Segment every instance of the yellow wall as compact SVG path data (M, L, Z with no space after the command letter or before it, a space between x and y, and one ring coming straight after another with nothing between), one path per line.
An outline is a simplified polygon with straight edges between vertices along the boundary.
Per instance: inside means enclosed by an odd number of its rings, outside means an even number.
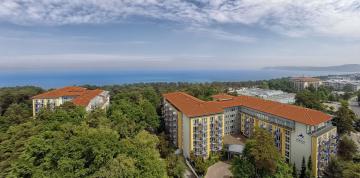
M36 114L35 109L35 99L32 100L33 108L33 117L34 119Z
M274 135L276 129L279 128L281 132L281 154L284 158L285 156L285 134L286 128L282 127L278 125L273 124L259 119L250 115L249 115L242 113L241 122L241 131L244 131L244 124L243 124L245 121L245 115L250 117L254 119L254 130L256 126L257 127L260 127L261 124L264 124L267 128L270 124L272 127L272 135Z
M281 154L284 158L285 156L285 131L287 130L282 127L280 127L281 135Z
M62 100L61 98L49 99L43 98L45 99L35 99L31 100L33 101L33 117L35 118L36 113L35 110L35 106L36 100L40 100L39 101L43 100L44 108L45 108L50 101L53 100L55 104L55 106L60 106L62 104Z
M195 119L199 119L200 120L205 119L207 123L207 131L206 129L207 136L206 141L207 155L209 156L211 152L211 148L210 131L211 131L210 126L211 117L214 117L214 121L218 120L218 117L219 115L210 115L212 116L208 116L195 118L190 119L190 146L189 150L192 151L193 151L194 147L193 142L193 122ZM223 124L222 125L222 138L224 135L224 128L225 122L224 124L224 119L223 115L220 115L221 116L221 120ZM182 128L181 129L182 131Z
M177 145L178 143L177 147L180 148L184 147L181 145L183 145L182 140L183 131L182 124L182 114L181 112L177 112L178 117L177 122L177 143L178 141Z
M317 145L319 138L324 136L329 137L332 135L330 134L336 132L336 127L334 127L334 128L324 133L323 134L316 137L311 137L311 151L312 167L312 173L316 178L318 174L317 169L319 168L317 167L318 163L318 145L318 143Z
M206 140L207 144L207 155L209 156L211 151L210 148L210 117L206 117L207 125L207 142ZM214 121L216 119L215 116L211 116L214 117Z
M311 140L312 145L311 149L311 153L312 167L312 173L314 177L317 177L317 154L318 150L317 145L317 137L312 137Z

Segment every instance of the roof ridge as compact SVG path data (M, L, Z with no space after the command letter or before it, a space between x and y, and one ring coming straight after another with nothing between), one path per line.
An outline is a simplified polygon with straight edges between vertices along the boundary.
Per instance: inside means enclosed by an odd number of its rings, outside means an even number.
M182 106L178 109L184 109L190 113L190 114L201 115L201 112L208 113L213 110L219 111L219 107L223 111L224 108L238 106L242 106L279 117L310 125L314 125L330 120L331 116L327 114L317 110L302 107L294 105L286 104L274 101L266 100L260 98L249 96L244 96L244 95L233 97L235 98L231 100L209 101L203 101L194 97L183 92L176 92L172 93L164 94L164 95L171 102L175 105L177 104ZM182 98L183 95L187 99ZM181 93L181 95L178 94Z

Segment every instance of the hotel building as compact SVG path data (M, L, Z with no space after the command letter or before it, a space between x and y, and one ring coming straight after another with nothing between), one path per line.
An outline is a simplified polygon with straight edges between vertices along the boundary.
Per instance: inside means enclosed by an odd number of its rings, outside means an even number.
M305 89L311 86L312 86L317 89L318 87L322 85L322 81L321 80L317 78L305 77L293 77L295 78L291 78L291 80L290 80L294 88L298 91L304 90Z
M207 157L212 152L222 150L224 136L235 134L240 134L248 138L252 136L255 127L259 127L267 130L273 135L276 147L287 162L296 164L298 170L300 170L302 159L311 157L313 165L313 175L316 177L321 177L331 155L336 153L337 137L337 128L331 125L331 116L319 111L262 99L249 96L232 96L225 94L213 95L213 101L203 101L185 93L181 92L170 93L164 94L163 107L163 114L166 128L174 144L183 151L184 156L188 158L192 152L197 156Z
M99 89L91 90L81 87L77 87L71 86L53 90L48 92L37 95L32 97L33 107L33 116L35 117L36 113L37 113L43 108L48 108L53 109L57 106L59 106L66 102L71 102L76 105L85 107L86 111L90 111L96 108L100 108L104 109L108 107L110 100L109 92Z

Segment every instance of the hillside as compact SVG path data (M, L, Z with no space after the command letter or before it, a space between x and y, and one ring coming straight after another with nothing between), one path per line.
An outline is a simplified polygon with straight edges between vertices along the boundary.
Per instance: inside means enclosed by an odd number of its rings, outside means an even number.
M327 71L346 72L360 72L360 64L343 64L345 65L331 66L318 67L314 66L280 66L266 67L262 69L271 70L281 70L300 71Z

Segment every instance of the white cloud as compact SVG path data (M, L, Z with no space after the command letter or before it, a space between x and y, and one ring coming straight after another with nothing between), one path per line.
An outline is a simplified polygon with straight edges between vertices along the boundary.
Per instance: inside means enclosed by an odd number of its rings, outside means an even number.
M253 37L242 35L237 34L224 31L220 29L206 28L200 27L196 27L192 26L194 27L189 27L185 30L187 31L195 33L202 35L205 34L205 35L210 36L216 39L221 40L228 41L239 42L243 43L243 42L247 43L251 43L256 41L257 39Z
M225 23L247 25L258 25L290 36L319 35L360 38L360 0L0 0L0 20L25 25L32 25L36 24L51 25L77 24L88 23L105 23L122 21L130 17L138 16L166 20L192 25L200 25L204 27L216 24L221 24Z

